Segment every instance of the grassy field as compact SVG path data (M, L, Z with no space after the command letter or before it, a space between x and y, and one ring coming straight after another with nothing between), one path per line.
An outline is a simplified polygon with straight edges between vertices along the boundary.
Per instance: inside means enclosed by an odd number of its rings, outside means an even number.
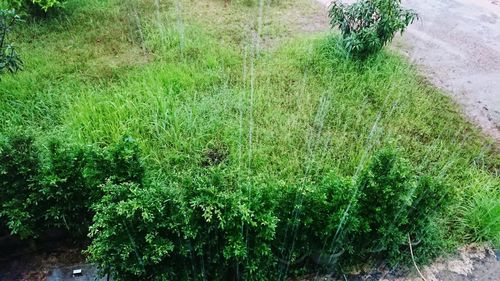
M322 29L327 21L320 5L308 0L272 1L261 6L251 1L177 1L131 0L121 1L73 0L68 2L62 15L23 23L16 29L14 39L25 62L23 71L15 75L5 75L0 82L0 132L26 131L35 134L39 140L55 137L69 143L105 145L117 141L129 134L139 141L147 166L152 167L151 177L160 179L166 175L187 175L210 160L224 164L217 167L225 175L254 182L280 182L284 184L298 184L306 179L316 180L326 173L356 177L376 150L387 147L398 149L417 171L446 181L456 192L452 206L441 222L448 238L445 244L449 246L476 241L492 241L498 245L500 218L500 156L492 141L481 135L477 129L463 118L458 107L450 99L419 76L415 68L393 51L386 51L363 64L351 61L339 49L336 34Z

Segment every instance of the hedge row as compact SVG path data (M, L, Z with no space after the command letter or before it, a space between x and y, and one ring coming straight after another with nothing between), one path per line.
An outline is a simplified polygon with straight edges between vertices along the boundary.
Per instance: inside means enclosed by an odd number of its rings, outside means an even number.
M304 180L303 184L297 185L249 180L243 181L225 174L222 169L202 167L197 171L189 172L190 176L173 176L160 180L144 180L144 171L135 142L130 137L115 145L105 148L71 146L52 141L45 151L38 150L31 137L15 137L2 142L0 154L0 188L1 218L5 220L11 232L25 237L35 235L47 227L64 227L77 234L88 234L91 239L87 252L91 261L96 263L103 273L110 273L115 280L213 280L282 280L287 276L323 270L334 270L338 265L371 258L386 258L395 264L408 257L408 237L416 243L414 251L427 252L437 242L433 219L449 200L450 192L448 187L429 177L415 175L408 163L391 150L383 150L376 154L358 178L342 178L327 174L321 180Z
M140 183L144 175L144 170L139 158L139 151L133 139L127 137L121 142L111 147L103 148L65 145L58 141L50 141L45 148L40 150L31 136L17 135L2 139L0 146L0 217L8 227L11 233L19 235L21 238L36 237L48 229L55 228L64 228L76 235L86 235L93 216L90 208L93 203L99 201L103 194L102 186L108 182L118 183L127 182L133 182Z

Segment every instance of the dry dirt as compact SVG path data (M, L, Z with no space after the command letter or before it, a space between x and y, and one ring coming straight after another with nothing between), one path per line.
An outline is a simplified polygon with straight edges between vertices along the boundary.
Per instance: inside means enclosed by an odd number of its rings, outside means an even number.
M419 14L420 20L411 25L401 39L397 38L393 45L404 52L415 64L419 66L425 76L437 86L451 94L455 101L461 105L465 113L470 119L481 127L484 132L500 142L500 0L403 0L403 5L415 9ZM328 6L331 0L317 0ZM354 2L351 0L346 0L343 2Z

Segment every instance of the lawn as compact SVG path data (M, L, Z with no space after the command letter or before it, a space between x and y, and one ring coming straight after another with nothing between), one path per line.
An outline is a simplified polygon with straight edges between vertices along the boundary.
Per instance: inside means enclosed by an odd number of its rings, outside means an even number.
M453 196L431 224L438 225L433 246L421 251L422 260L469 242L491 242L498 245L500 237L500 155L493 142L465 119L457 105L445 94L431 85L396 50L386 50L362 63L349 59L339 47L339 35L328 29L326 15L319 4L308 0L276 1L234 1L70 0L60 15L23 22L16 28L13 38L24 61L24 70L14 75L2 75L0 83L0 131L4 135L23 133L32 135L40 146L52 139L75 145L104 147L119 142L126 135L137 141L146 171L146 182L178 186L201 175L209 174L234 188L249 185L261 191L263 187L312 186L334 175L355 185L378 152L388 148L401 156L416 176L430 177L449 187ZM302 247L284 236L283 248ZM300 259L291 252L289 259ZM293 270L286 267L284 275Z

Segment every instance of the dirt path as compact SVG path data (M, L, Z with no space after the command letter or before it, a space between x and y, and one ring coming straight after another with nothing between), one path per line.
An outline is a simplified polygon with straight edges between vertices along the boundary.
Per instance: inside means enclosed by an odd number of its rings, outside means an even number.
M483 131L496 139L500 144L500 0L402 0L405 6L415 9L420 14L420 20L412 25L407 31L402 38L398 38L395 43L407 54L411 61L417 64L434 84L448 92L463 108L467 116L481 127ZM317 0L328 6L331 0ZM347 0L343 2L354 2Z

